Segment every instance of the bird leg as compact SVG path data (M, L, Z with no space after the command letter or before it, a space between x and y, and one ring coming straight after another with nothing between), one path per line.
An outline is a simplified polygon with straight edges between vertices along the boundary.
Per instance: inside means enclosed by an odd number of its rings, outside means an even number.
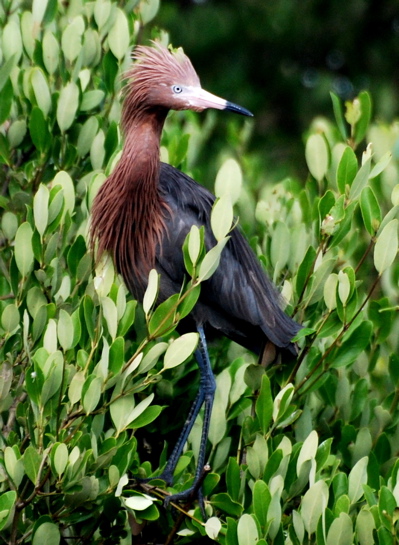
M196 492L198 482L201 478L205 464L206 446L209 430L210 421L216 385L211 366L208 353L205 335L202 327L198 327L199 339L199 346L196 352L196 357L200 372L200 384L199 391L191 409L182 431L177 443L163 473L159 478L171 478L181 453L201 407L204 403L204 414L197 468L192 486L188 489L165 498L165 506L172 501L183 501L189 499L192 494ZM201 510L204 511L202 491L199 489L198 494Z
M203 494L199 483L203 477L203 472L205 463L206 445L209 431L210 421L216 386L214 377L210 363L205 335L202 327L198 326L197 328L199 335L199 345L195 353L200 373L200 384L198 393L192 405L189 413L179 437L162 473L160 475L144 479L136 479L141 482L146 482L156 479L161 479L171 486L173 482L173 475L179 459L202 405L204 404L204 415L199 452L198 457L198 462L192 486L186 490L166 497L164 502L166 507L172 501L187 501L192 496L197 495L202 513L205 517Z

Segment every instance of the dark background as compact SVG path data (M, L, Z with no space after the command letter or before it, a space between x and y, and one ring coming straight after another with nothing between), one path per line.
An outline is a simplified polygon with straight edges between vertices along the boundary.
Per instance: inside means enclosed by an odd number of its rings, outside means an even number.
M352 99L363 89L370 90L373 99L374 117L390 123L398 113L399 67L399 4L397 0L212 0L161 0L161 8L154 23L170 32L170 40L175 47L182 46L193 62L204 88L250 109L255 115L254 131L249 144L249 151L260 152L266 166L275 178L301 172L304 167L302 136L313 118L321 115L333 118L329 91L334 91L344 100ZM224 124L229 122L218 118L219 136L226 135Z

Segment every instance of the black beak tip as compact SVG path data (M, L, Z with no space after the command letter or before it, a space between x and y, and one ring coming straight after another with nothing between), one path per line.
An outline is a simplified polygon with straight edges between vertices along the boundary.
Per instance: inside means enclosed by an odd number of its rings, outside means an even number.
M228 111L231 111L245 116L252 117L253 117L253 114L248 110L238 105L228 101L226 101L226 105L224 109Z

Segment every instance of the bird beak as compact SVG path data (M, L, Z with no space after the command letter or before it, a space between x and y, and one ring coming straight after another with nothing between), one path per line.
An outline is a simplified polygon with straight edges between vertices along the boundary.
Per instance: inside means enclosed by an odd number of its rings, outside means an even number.
M253 117L253 114L248 110L238 105L221 98L208 92L201 88L191 88L190 93L189 104L195 108L199 108L203 109L210 108L222 110L226 110L234 112L246 116Z

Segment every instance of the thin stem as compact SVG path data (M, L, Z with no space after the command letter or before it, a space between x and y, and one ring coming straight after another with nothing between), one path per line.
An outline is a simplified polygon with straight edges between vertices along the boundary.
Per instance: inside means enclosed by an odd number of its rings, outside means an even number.
M372 285L371 288L364 301L350 321L343 327L341 331L337 337L331 345L326 351L323 355L318 363L311 371L308 376L304 378L300 384L296 387L295 391L298 393L300 389L304 386L320 367L329 355L337 345L350 326L354 322L369 300L372 294L380 279L380 275L378 275ZM322 374L314 379L299 395L301 396L305 395L308 390L317 382L324 372L325 372L329 369L325 368Z

